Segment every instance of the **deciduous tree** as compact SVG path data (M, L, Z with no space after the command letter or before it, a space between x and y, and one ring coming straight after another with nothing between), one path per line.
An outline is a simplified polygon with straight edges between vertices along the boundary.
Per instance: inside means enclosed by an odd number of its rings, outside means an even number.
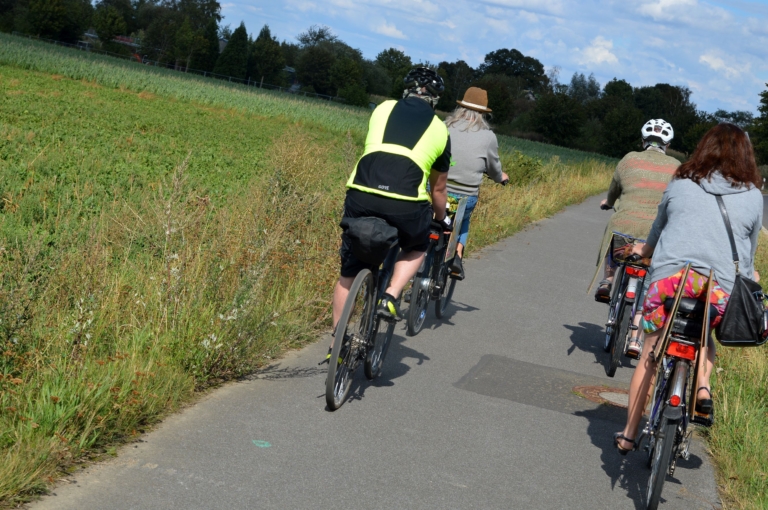
M566 94L544 94L537 100L535 109L531 112L531 123L536 132L541 134L554 144L567 146L578 137L586 118L582 105Z
M618 102L615 107L608 112L602 122L602 128L601 152L612 157L623 157L627 152L640 150L642 137L641 128L647 120L642 111L629 102Z
M484 62L479 66L478 71L483 74L504 74L508 76L521 77L525 82L526 88L536 91L542 91L546 89L548 85L548 79L544 70L543 64L535 58L526 56L516 49L502 49L486 54Z
M756 156L761 164L768 164L768 89L760 93L760 106L757 108L760 114L754 121L754 126L751 133L754 139L753 145Z

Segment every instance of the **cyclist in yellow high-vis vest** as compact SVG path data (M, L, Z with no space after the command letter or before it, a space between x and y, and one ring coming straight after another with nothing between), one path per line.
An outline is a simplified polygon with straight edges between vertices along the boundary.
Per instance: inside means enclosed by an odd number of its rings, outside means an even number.
M377 107L371 116L364 154L358 162L347 183L347 192L344 208L344 217L376 216L384 219L398 230L399 245L401 249L390 284L379 306L379 314L389 318L400 319L397 301L405 285L418 271L428 246L429 227L433 218L448 227L450 219L446 217L446 193L447 173L451 163L449 134L444 124L434 113L434 107L444 89L443 79L430 69L421 67L411 71L404 80L403 99L386 101ZM333 305L333 322L335 327L352 283L359 270L367 266L353 255L349 239L342 233L340 278L334 290Z

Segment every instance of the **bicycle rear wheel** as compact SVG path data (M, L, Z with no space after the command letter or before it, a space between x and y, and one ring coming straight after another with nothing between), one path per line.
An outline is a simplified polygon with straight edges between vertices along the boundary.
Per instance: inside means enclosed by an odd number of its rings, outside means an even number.
M352 284L336 328L334 343L330 360L326 382L326 401L329 408L335 410L342 406L348 396L354 371L358 363L358 356L361 346L364 346L371 326L370 322L372 315L371 311L374 304L374 285L372 273L367 268L359 272Z
M657 433L654 449L652 453L651 472L648 482L646 499L648 510L656 510L659 504L661 494L668 470L671 463L674 444L675 443L678 421L671 421L662 416Z
M627 336L630 330L629 327L632 317L632 303L624 303L619 309L618 315L616 319L617 326L614 327L613 341L611 343L611 355L609 365L606 372L609 377L614 377L615 373L621 362L627 340Z
M446 264L444 262L441 266L441 274L439 280L438 280L441 286L441 291L435 303L435 313L438 318L443 318L448 305L452 297L456 284L457 280L449 277L449 270Z
M620 289L623 278L623 266L619 266L613 278L613 285L611 293L611 298L609 302L609 310L608 323L613 325L611 326L606 325L606 332L603 346L604 352L611 352L612 344L616 337L616 333L619 324L617 315L618 316L620 308L617 304L618 302ZM609 327L611 331L607 331Z
M411 292L410 305L407 323L407 332L409 336L414 336L419 333L423 326L430 297L428 289L430 279L428 272L426 277L422 277L416 276L413 281Z
M388 351L395 327L395 323L381 320L377 318L375 328L373 332L373 345L368 349L364 365L364 371L367 378L371 380L377 377L381 374L384 360ZM384 330L380 331L383 325Z

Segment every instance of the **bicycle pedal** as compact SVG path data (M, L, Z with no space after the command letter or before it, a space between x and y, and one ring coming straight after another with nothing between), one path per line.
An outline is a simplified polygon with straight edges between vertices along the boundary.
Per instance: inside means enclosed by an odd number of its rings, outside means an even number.
M714 418L712 414L705 414L694 411L692 422L695 424L703 426L707 428L713 426Z
M629 326L629 329L633 331L637 331L639 328L639 327L633 324Z
M595 301L607 304L611 303L610 302L610 297L608 296L595 296Z

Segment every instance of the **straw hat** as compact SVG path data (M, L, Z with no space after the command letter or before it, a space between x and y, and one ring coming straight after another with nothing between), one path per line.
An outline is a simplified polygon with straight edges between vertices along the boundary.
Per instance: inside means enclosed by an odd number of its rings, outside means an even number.
M476 87L469 87L465 93L463 100L459 101L457 99L457 104L465 108L483 113L489 113L493 110L487 108L488 102L487 92L483 89Z

